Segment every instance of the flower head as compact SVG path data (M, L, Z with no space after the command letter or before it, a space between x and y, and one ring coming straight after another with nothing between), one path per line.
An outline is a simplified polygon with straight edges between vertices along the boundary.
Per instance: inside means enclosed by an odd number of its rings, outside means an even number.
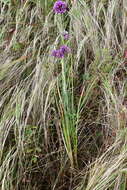
M67 31L64 31L62 34L63 38L66 40L68 40L69 39L69 35Z
M59 49L55 50L52 51L51 55L58 58L63 58L65 55L66 54L70 52L71 51L70 48L65 45L62 45Z
M62 52L58 49L59 50L53 50L51 55L58 58L63 58L64 57L64 53Z
M69 53L71 51L69 47L65 45L63 45L60 47L60 51L64 54Z
M53 7L53 11L56 13L61 14L66 13L64 12L68 11L68 7L66 2L59 0L57 1L56 1Z

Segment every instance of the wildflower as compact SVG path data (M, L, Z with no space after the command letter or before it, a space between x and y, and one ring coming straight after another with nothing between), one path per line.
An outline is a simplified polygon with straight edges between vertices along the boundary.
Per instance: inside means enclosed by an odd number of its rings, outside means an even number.
M62 35L66 41L67 40L69 39L69 35L67 31L64 31L62 34Z
M64 53L62 52L58 49L59 50L53 50L51 55L58 58L63 58L64 57Z
M60 51L64 54L69 53L71 50L68 46L64 45L63 44L60 48Z
M66 2L59 0L57 1L56 1L53 7L53 10L55 13L62 14L69 10Z
M52 51L51 55L58 58L63 58L65 55L66 54L70 52L71 51L70 48L65 45L64 45L59 48L60 49L54 50Z

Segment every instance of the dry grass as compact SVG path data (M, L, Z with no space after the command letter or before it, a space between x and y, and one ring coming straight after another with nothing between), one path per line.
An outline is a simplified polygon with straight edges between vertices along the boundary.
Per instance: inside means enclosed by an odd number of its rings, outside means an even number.
M55 1L47 0L1 0L0 5L0 97L0 189L3 190L57 190L126 190L127 186L126 176L127 166L126 136L127 132L127 61L123 56L127 46L127 4L126 0L119 2L119 0L104 0L98 1L91 0L67 1L69 5L70 11L62 17L53 13L52 8ZM61 60L51 57L51 50L58 47L65 42L71 49L71 54ZM68 30L70 37L67 42L63 41L61 33L64 29Z

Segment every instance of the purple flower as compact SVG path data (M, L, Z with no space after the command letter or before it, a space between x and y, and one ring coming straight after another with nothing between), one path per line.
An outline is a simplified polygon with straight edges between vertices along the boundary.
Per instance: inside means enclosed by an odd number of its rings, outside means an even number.
M55 50L52 51L51 55L58 58L62 58L66 55L64 54L70 53L71 49L70 51L70 48L65 45L62 45L59 49Z
M64 31L62 34L62 35L66 41L67 40L69 39L69 35L67 31Z
M53 7L53 10L55 13L62 14L69 10L66 2L59 0L57 1L56 1Z
M51 55L58 58L63 58L64 57L64 53L62 52L58 49L59 50L53 50Z
M60 48L60 50L63 54L70 53L71 49L67 46L66 45L62 45Z

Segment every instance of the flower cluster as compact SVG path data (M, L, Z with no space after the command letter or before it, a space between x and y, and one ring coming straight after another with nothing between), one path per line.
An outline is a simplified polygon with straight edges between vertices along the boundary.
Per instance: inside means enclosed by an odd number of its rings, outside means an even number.
M62 45L59 49L55 50L53 50L51 55L58 58L62 58L66 55L64 54L67 54L71 51L69 47L65 45Z
M57 0L59 1L56 1L53 7L53 11L58 14L62 14L69 10L68 7L67 3L61 0ZM62 45L60 48L52 51L51 55L57 58L62 58L71 51L69 47L65 45ZM70 39L69 38L69 35L67 31L64 31L62 34L63 38L66 40Z
M54 12L58 14L62 14L69 10L66 2L59 0L55 2L53 9Z

